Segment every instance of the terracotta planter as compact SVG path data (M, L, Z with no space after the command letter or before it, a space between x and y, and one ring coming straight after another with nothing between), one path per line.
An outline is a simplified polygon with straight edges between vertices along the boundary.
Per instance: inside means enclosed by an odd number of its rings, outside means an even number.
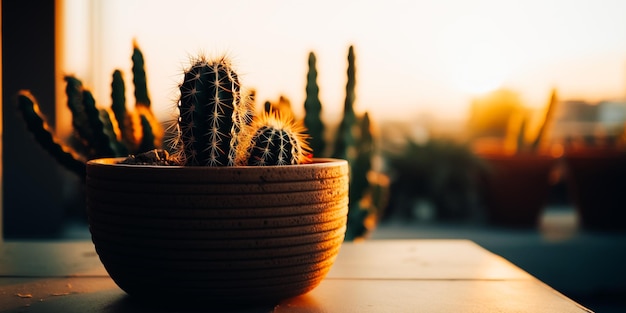
M581 225L586 228L611 230L626 229L626 152L614 149L586 149L566 152L565 159L567 166L567 175L568 189L580 218Z
M338 253L344 238L348 208L348 165L345 160L317 159L311 164L275 167L179 167L127 165L115 164L118 159L99 159L87 163L87 201L90 229L95 247L103 264L114 281L131 296L156 300L166 299L187 301L197 298L216 303L237 303L272 302L306 293L318 285L330 269Z
M484 154L480 156L487 162L488 170L485 192L485 211L488 221L493 224L517 227L533 227L537 226L547 199L550 187L549 177L552 169L555 164L555 160L552 156L529 154Z

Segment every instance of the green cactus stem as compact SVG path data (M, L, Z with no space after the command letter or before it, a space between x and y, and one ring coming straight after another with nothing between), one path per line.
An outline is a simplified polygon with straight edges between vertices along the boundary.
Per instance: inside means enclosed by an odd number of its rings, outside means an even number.
M250 145L247 149L245 165L254 166L271 166L292 165L306 163L310 162L311 150L306 140L308 138L304 133L304 127L294 121L291 116L272 112L263 114L261 118L252 124L253 131L250 135L250 139L245 142Z
M345 159L351 162L356 156L356 152L354 148L356 144L356 140L355 129L358 121L357 120L354 108L354 104L356 96L355 92L356 82L356 73L354 48L350 45L348 55L347 83L346 86L346 96L344 106L344 114L336 135L332 157L336 158Z
M74 128L82 142L86 147L90 157L93 156L110 157L118 155L115 149L115 140L114 135L107 131L105 123L101 119L101 114L96 105L95 100L91 92L84 88L81 81L72 76L66 76L65 79L67 83L66 91L68 98L68 106L72 112Z
M354 199L362 199L369 186L368 175L372 168L372 159L374 155L374 141L371 127L371 123L368 112L365 112L359 121L360 137L356 144L357 156L353 161L351 165L350 197Z
M110 114L109 110L105 109L98 109L99 119L102 124L102 132L108 139L108 141L114 153L112 156L127 155L129 152L127 148L121 140L121 136L118 136L120 131L116 131L117 124L114 124Z
M232 69L229 61L224 57L214 60L208 60L202 56L192 61L192 65L184 74L184 80L180 86L179 116L178 125L180 135L179 142L182 146L182 162L189 166L231 166L235 165L238 132L241 128L237 114L240 88L237 75Z
M322 105L319 98L319 88L317 80L316 57L314 53L310 52L308 60L309 69L307 74L306 97L304 104L305 115L304 120L304 125L308 130L312 140L310 142L312 150L322 154L326 148L326 144L324 136L325 126L321 119Z
M136 105L142 105L148 107L151 105L151 101L148 92L146 75L143 55L135 40L133 43L133 52L132 57L133 64L132 68L133 76L133 81L135 88L134 93L136 101Z
M147 115L139 115L142 132L141 140L137 151L149 151L153 150L158 149L156 143L158 140L154 134L152 127L152 124L149 119Z
M72 124L74 131L74 136L79 140L75 143L81 146L76 149L84 152L89 154L89 140L92 136L92 131L90 128L83 104L83 89L82 82L78 79L72 76L64 77L66 84L65 92L67 97L67 104L72 116Z
M127 112L126 105L125 90L125 86L121 70L115 70L112 76L111 90L111 94L112 102L111 108L118 123L121 131L124 132L125 126L123 122L126 117Z
M139 115L138 123L133 124L133 132L141 127L140 134L149 134L150 139L143 136L134 141L139 153L154 149L162 149L163 130L158 120L151 109L151 101L148 92L144 57L135 40L133 43L133 53L131 58L133 63L132 71L133 75L133 83L135 88L134 92L136 102L135 106L136 110ZM148 150L142 150L147 148ZM142 127L144 125L147 127Z
M117 122L117 126L119 130L122 141L128 145L129 144L134 142L132 134L133 134L132 124L128 123L128 113L126 105L126 101L125 92L126 92L124 79L120 70L115 70L112 76L111 90L111 98L112 100L111 109Z
M28 129L39 143L41 147L47 151L54 158L65 167L78 175L79 177L84 178L86 172L85 159L70 147L63 144L54 134L39 109L39 106L34 96L28 91L23 90L18 93L17 99L18 107L22 114Z

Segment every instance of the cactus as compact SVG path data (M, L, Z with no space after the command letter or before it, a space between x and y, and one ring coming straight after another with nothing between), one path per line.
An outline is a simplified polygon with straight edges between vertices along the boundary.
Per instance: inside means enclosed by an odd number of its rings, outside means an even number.
M85 174L85 162L91 158L125 156L129 153L136 153L140 149L149 150L161 147L163 132L149 106L149 100L145 82L145 72L143 66L143 56L135 43L132 60L135 78L134 82L140 85L137 89L145 90L135 94L142 96L137 101L136 110L130 113L126 109L125 88L121 71L117 70L113 73L111 98L112 102L110 110L98 108L91 92L85 88L80 80L73 76L69 75L64 78L66 83L67 106L72 114L72 125L74 129L74 144L70 147L57 138L50 127L45 122L46 118L39 112L36 99L29 91L23 90L18 93L18 104L27 125L41 146L49 152L59 163L75 173L82 179Z
M252 165L256 166L301 164L310 161L310 149L306 141L308 137L304 133L304 127L295 122L291 113L282 113L272 110L271 105L266 105L268 110L258 117L254 115L255 91L249 91L245 96L241 95L239 77L232 68L230 61L225 57L210 60L203 56L192 59L191 65L184 73L183 81L180 85L180 98L178 102L179 117L177 127L178 133L174 143L175 152L171 156L172 162L187 166L223 166ZM288 104L286 98L281 97L281 101Z
M208 60L202 56L193 61L191 66L184 74L184 80L180 86L180 99L178 104L179 114L178 126L180 133L179 143L182 147L180 156L183 164L189 166L196 166L200 165L213 166L235 165L237 142L237 136L242 126L237 112L240 98L239 93L240 89L238 77L225 57L214 60Z
M131 58L133 62L132 70L133 74L133 83L135 87L134 93L136 101L136 106L144 106L149 108L151 106L151 102L148 93L146 76L143 55L135 40L133 43L133 53Z
M352 171L350 191L353 199L360 199L364 196L369 184L367 175L372 168L372 158L374 155L374 141L371 129L371 123L368 112L365 112L359 122L360 136L356 146L357 156L352 162L351 171Z
M17 99L18 107L25 119L27 127L33 134L36 139L45 150L49 153L61 164L68 169L78 174L83 178L85 175L85 159L81 155L77 153L70 147L64 144L60 139L55 136L46 120L42 116L37 102L35 98L29 91L21 90L18 94Z
M78 106L77 112L83 112L73 124L78 131L81 140L86 146L89 153L89 158L94 157L111 157L119 155L114 147L116 146L114 135L109 132L105 126L111 122L101 120L101 115L98 109L94 98L90 91L83 88L81 82L74 77L69 76L65 78L68 83L68 89L71 88L73 89L67 92L77 92L81 95L77 95L74 100L80 99L81 103L72 103L72 106Z
M347 82L346 87L346 96L344 106L344 115L338 129L332 157L336 158L345 159L349 161L353 160L356 156L356 152L354 149L356 142L355 127L357 124L357 120L354 108L355 97L356 78L355 59L353 46L350 46L348 56Z
M252 166L285 165L292 165L306 163L310 162L310 154L311 150L306 141L307 137L304 133L304 128L298 124L289 117L284 117L280 113L272 111L268 113L263 114L261 118L253 122L251 128L254 132L250 134L250 138L244 141L250 145L246 150L244 164Z
M310 52L308 60L308 65L309 67L307 75L306 94L304 105L305 112L304 125L308 130L311 137L310 143L312 150L322 154L325 151L326 147L324 135L325 128L321 118L322 105L319 98L319 88L317 80L316 57L314 53Z
M374 136L372 132L369 114L365 113L362 117L357 117L354 109L356 82L356 73L354 47L350 45L348 53L348 62L346 92L344 107L344 115L337 130L334 144L332 157L348 160L350 167L350 200L347 227L345 239L349 241L364 237L371 228L386 205L386 197L389 187L385 175L372 171L372 159L375 153Z
M111 98L112 100L111 109L117 122L119 131L120 130L120 135L121 139L128 142L127 136L131 130L132 132L131 126L126 123L128 112L126 106L125 90L125 86L121 70L115 70L112 76L111 90Z

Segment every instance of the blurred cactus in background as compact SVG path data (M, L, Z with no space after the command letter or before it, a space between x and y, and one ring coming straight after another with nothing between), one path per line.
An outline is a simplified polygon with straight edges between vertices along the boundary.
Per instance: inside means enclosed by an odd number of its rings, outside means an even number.
M356 72L354 47L350 45L348 53L348 67L347 72L346 95L344 106L344 114L336 133L332 157L349 160L350 168L350 201L346 236L346 240L352 240L363 238L374 226L380 214L386 206L388 190L388 181L386 176L373 170L372 160L375 156L375 141L368 112L361 117L357 117L354 109L356 81Z
M346 91L346 95L344 105L343 117L339 125L335 138L332 158L347 159L349 162L355 159L356 155L356 139L357 135L356 132L358 128L357 119L354 109L356 80L356 71L355 64L354 47L350 45L348 55L348 62Z
M321 156L324 155L326 148L326 144L324 135L325 127L321 119L322 104L319 98L319 87L317 83L317 78L316 57L314 53L310 52L308 60L308 68L306 90L306 98L304 104L305 115L304 120L304 125L307 129L311 137L310 141L311 149Z
M517 135L512 135L517 138L516 151L518 153L539 153L541 148L542 143L546 140L548 130L551 125L558 101L556 89L552 89L550 93L549 99L546 105L545 111L536 134L529 142L526 138L528 119L524 118L517 130Z
M480 195L484 178L487 173L487 168L485 162L475 155L466 143L444 138L432 138L423 142L407 136L397 147L388 147L385 152L390 174L392 178L390 189L391 195L388 209L384 214L383 219L397 218L403 221L417 220L422 221L469 221L478 217L480 210Z
M79 79L71 75L65 77L66 85L67 105L72 115L73 137L70 144L65 144L63 140L57 137L46 122L46 118L39 112L37 100L28 90L21 90L18 95L19 108L29 129L42 147L47 151L62 165L83 179L85 172L85 162L90 159L105 157L115 157L162 147L163 130L150 109L143 56L135 43L133 54L133 72L135 87L135 95L141 97L136 100L135 111L130 112L126 109L125 90L124 82L121 70L114 71L112 79L112 102L110 110L106 109L99 109L91 92L85 88Z
M38 104L35 98L29 91L21 90L18 94L17 100L19 109L23 114L28 130L31 131L35 138L45 150L49 152L56 160L66 168L83 178L85 174L85 166L84 162L86 161L82 155L78 154L70 147L61 141L54 135L53 131L47 122L43 117Z
M281 116L291 117L295 116L291 105L291 101L284 95L280 95L279 99L273 102L271 101L266 101L264 105L264 113L276 112L280 112Z

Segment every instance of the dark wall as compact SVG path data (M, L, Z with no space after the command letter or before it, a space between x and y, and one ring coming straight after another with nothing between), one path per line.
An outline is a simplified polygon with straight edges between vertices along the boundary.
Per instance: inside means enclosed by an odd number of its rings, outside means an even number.
M63 178L66 174L46 152L41 149L27 130L16 107L15 95L19 89L29 89L38 99L42 111L48 118L49 123L54 125L55 111L55 61L55 7L54 0L4 0L2 4L2 23L3 127L3 186L4 202L3 206L5 238L26 237L44 237L53 235L58 229L64 217L64 189L67 184Z

